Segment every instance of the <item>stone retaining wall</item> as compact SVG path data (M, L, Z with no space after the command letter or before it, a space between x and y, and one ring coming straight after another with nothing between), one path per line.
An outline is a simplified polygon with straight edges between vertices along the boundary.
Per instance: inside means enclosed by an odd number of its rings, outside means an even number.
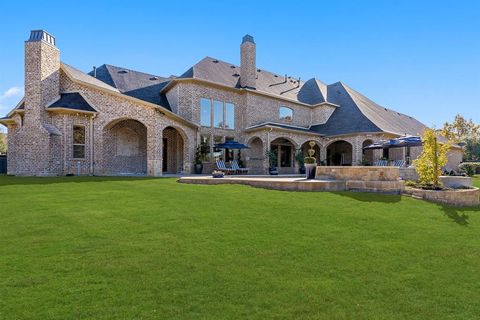
M476 206L480 205L480 189L476 188L470 189L444 190L440 191L428 190L417 189L411 188L406 188L404 191L405 194L410 195L414 197L438 203L454 206Z
M367 166L317 166L316 173L316 179L321 180L338 180L371 181L396 181L400 179L399 167L389 167Z
M407 180L414 181L418 181L419 179L418 175L414 167L408 167L406 168L399 168L400 175L401 179L407 181Z
M404 188L404 183L400 178L399 168L397 167L356 166L317 166L315 180L330 180L345 181L345 190L374 192L393 193L400 193Z

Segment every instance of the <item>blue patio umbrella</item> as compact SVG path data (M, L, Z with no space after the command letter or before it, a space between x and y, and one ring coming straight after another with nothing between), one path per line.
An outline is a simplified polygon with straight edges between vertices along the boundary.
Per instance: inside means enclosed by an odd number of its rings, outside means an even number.
M241 143L232 140L224 143L215 144L214 146L217 148L226 149L245 149L249 148L245 145Z
M406 136L388 140L381 140L370 145L363 147L364 150L375 149L396 148L401 147L422 146L422 142L420 137L416 136Z

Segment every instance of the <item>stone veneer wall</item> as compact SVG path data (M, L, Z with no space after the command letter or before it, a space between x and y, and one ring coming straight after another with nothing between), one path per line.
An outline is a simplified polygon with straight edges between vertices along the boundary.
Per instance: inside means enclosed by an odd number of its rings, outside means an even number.
M58 174L60 166L56 152L59 142L58 138L53 136L43 125L47 116L45 111L44 106L59 96L59 77L60 55L59 50L54 46L44 41L26 41L25 46L25 114L23 118L19 116L15 117L16 124L9 127L9 151L8 172L20 175L47 175Z
M312 110L311 123L312 125L323 124L328 120L334 111L335 111L336 107L328 106L318 106L320 107L316 107Z

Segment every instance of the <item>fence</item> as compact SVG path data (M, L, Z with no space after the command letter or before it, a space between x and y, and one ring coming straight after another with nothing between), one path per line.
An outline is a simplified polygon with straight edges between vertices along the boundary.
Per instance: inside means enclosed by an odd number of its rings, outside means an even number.
M0 155L0 174L4 174L7 173L7 156L5 155Z

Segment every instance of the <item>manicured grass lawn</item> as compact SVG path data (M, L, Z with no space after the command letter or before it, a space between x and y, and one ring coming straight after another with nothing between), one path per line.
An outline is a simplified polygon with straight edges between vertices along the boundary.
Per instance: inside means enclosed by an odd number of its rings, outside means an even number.
M455 209L401 196L357 193L303 193L272 191L232 185L208 186L179 184L173 179L97 178L18 178L1 176L0 184L0 319L381 319L476 319L480 313L480 208Z
M480 175L476 175L478 176L474 176L473 181L473 182L475 186L480 187Z

